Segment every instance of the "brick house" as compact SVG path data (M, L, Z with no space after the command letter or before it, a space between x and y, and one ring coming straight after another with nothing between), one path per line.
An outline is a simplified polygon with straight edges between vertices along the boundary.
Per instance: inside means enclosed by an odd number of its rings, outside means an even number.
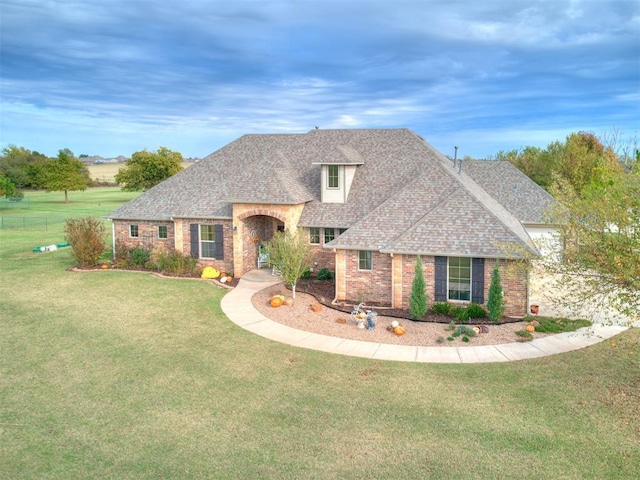
M239 276L257 267L259 243L270 239L276 230L300 228L316 252L314 269L326 267L335 272L337 300L376 302L407 309L417 254L422 257L428 300L486 304L493 265L499 260L508 315L524 315L528 307L528 273L508 267L524 252L539 255L534 239L549 230L543 215L552 200L550 195L506 161L450 161L409 129L315 130L302 134L267 134L245 135L112 212L114 242L129 246L139 245L193 254L202 266L212 266Z

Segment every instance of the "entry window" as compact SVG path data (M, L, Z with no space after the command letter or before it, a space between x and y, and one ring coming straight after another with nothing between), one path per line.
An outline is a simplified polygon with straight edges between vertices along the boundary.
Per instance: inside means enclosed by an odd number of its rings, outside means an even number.
M135 238L139 237L139 231L137 223L136 225L130 225L129 229L130 231L130 237Z
M331 241L335 238L335 232L333 228L324 228L324 242L325 244L330 242Z
M167 239L168 237L168 229L166 225L162 225L158 226L158 238L161 239Z
M471 258L455 257L449 257L448 274L448 299L453 300L470 301L471 297Z
M200 225L200 240L201 256L204 258L215 258L215 230L214 225Z
M312 244L320 244L320 228L318 227L310 227L309 232L309 242Z
M358 266L359 270L372 270L372 252L370 251L359 251L359 262Z
M327 187L331 189L339 189L339 165L328 165L327 172L328 177L327 180Z

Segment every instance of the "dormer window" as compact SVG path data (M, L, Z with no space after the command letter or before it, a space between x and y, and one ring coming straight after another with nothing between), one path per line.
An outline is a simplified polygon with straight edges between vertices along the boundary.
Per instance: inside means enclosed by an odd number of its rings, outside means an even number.
M327 188L332 189L340 189L339 174L340 169L339 165L327 165Z

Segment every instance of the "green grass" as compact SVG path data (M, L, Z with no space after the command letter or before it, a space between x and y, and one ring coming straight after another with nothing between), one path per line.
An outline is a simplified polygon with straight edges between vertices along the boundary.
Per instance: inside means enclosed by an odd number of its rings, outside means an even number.
M498 478L627 479L640 477L640 332L637 328L590 348L561 355L504 364L446 365L374 361L299 349L260 338L235 326L224 317L218 304L225 291L201 281L160 279L147 274L112 271L68 272L73 262L68 249L38 254L30 252L36 238L45 244L60 241L58 232L11 231L0 231L0 478L115 478L318 479L389 478L477 479Z

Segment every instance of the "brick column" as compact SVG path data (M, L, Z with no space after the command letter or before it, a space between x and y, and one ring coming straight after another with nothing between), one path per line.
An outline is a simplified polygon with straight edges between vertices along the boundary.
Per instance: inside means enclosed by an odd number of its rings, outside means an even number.
M346 256L344 250L337 250L335 257L335 278L336 298L339 300L346 300Z
M404 259L402 254L394 254L392 257L392 306L396 308L403 308L403 265Z

